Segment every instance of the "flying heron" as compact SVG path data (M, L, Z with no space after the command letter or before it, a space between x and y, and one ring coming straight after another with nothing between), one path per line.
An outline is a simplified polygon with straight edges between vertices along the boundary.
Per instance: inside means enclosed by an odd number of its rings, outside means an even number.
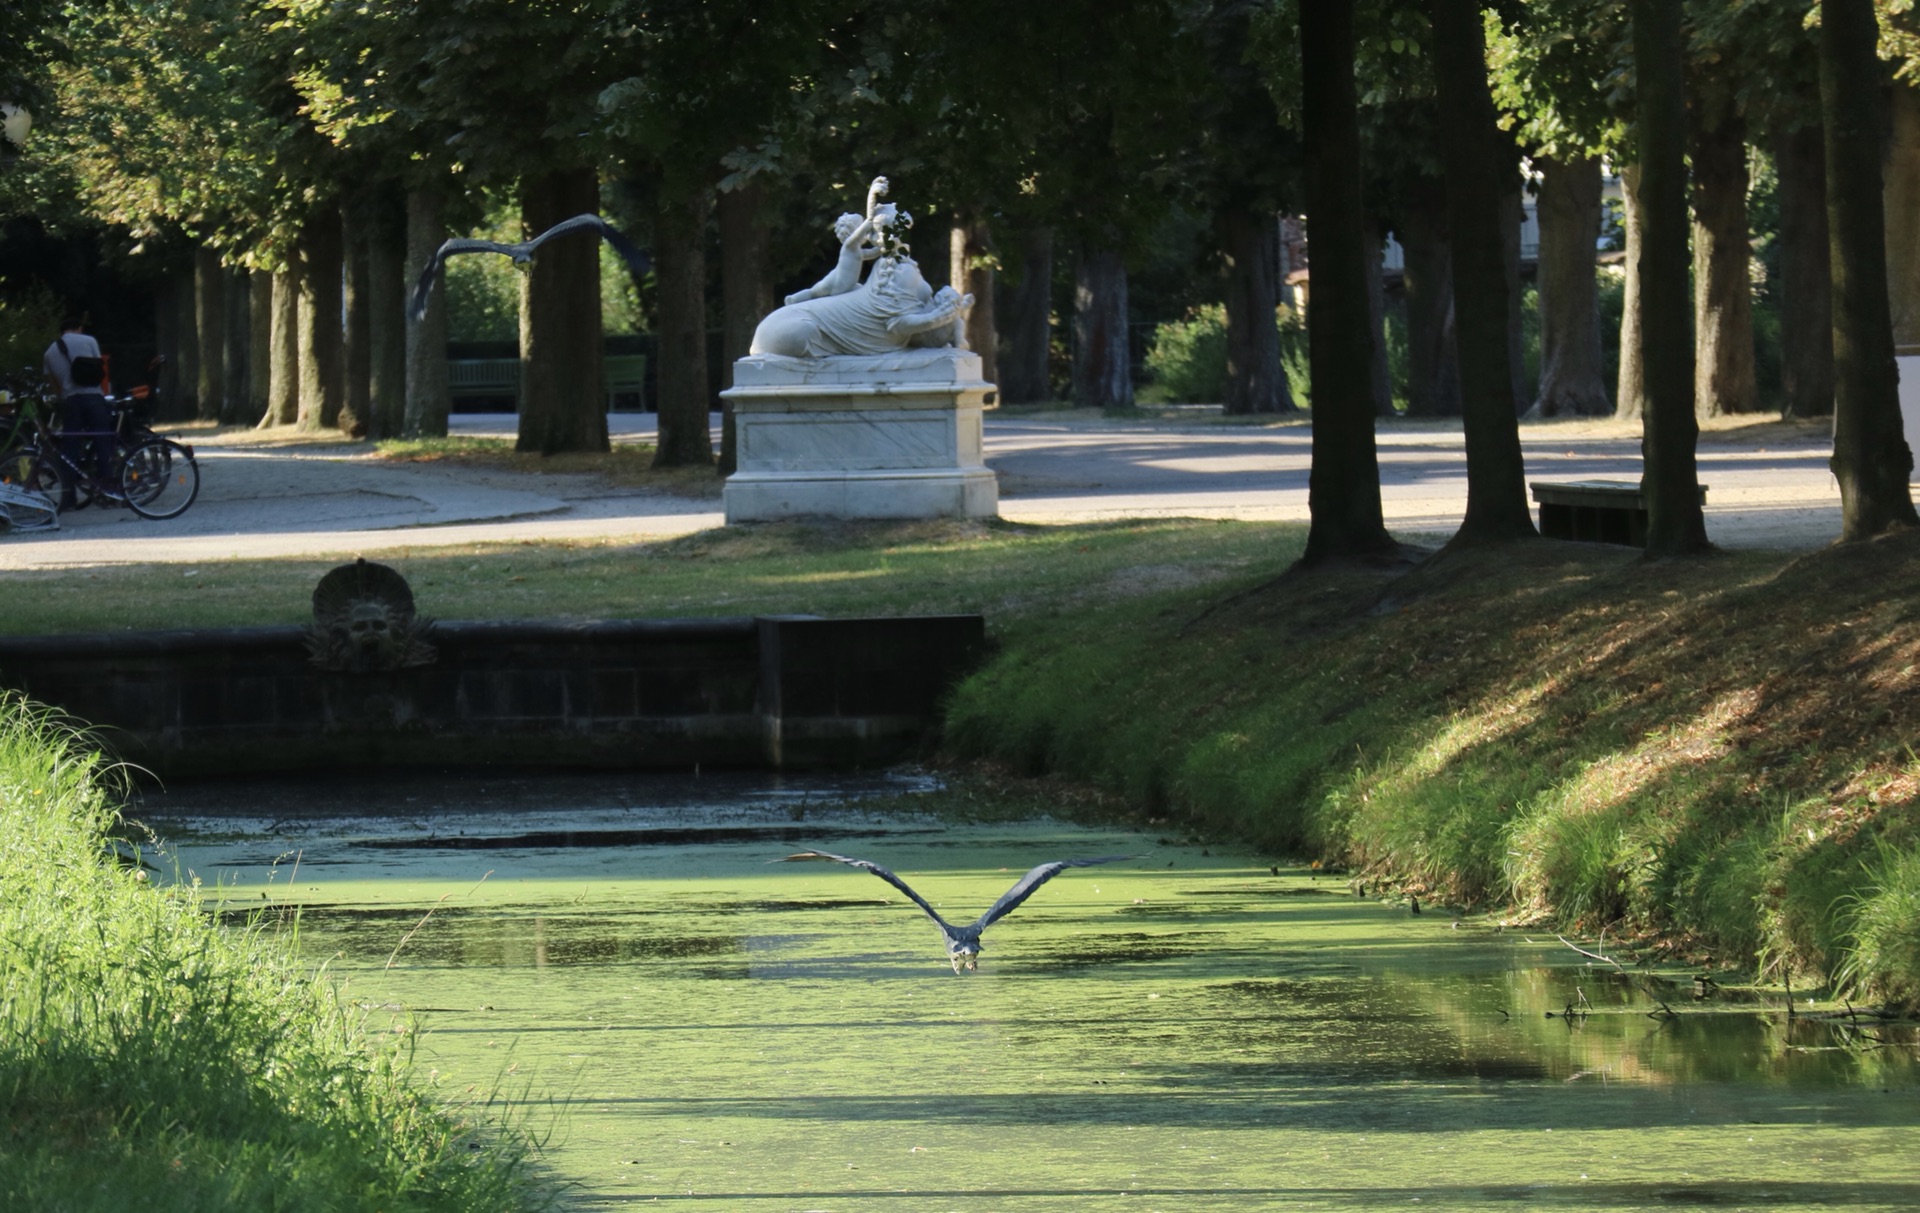
M785 857L785 861L806 860L831 860L866 870L900 890L931 918L941 929L954 972L977 970L978 956L982 949L981 934L989 926L1011 912L1032 895L1037 888L1067 868L1097 865L1135 857L1123 855L1055 860L1034 866L973 923L963 926L951 925L925 900L892 871L874 862L816 850L808 850Z
M414 290L410 311L416 323L425 316L434 282L444 261L451 256L465 253L486 252L507 255L517 265L529 262L540 245L553 238L581 229L594 228L621 255L635 275L643 274L649 266L648 257L620 232L596 214L583 214L562 221L526 242L515 244L468 238L449 239L442 244L423 270Z

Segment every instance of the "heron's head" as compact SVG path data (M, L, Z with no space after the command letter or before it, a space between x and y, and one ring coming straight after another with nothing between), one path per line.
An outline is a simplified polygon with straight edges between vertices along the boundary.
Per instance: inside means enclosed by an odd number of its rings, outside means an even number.
M977 971L980 945L977 941L963 940L949 940L949 958L956 975L964 971Z

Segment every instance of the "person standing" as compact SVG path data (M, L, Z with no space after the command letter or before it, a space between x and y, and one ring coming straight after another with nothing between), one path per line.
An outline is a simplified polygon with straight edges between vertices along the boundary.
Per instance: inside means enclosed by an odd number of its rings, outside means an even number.
M61 454L76 468L91 468L94 479L104 492L110 483L113 418L104 396L105 363L97 340L82 331L83 320L72 315L62 321L62 332L47 349L43 361L47 377L60 395ZM76 504L75 488L69 476L62 475L61 510L72 509Z

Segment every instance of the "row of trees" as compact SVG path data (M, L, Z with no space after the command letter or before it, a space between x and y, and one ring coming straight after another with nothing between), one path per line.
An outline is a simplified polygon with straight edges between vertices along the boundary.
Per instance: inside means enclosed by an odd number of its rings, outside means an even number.
M975 339L1009 401L1047 396L1056 257L1072 261L1072 393L1085 405L1131 404L1127 273L1172 208L1206 216L1228 322L1228 410L1290 410L1274 324L1276 213L1305 211L1312 235L1315 558L1383 545L1371 427L1387 403L1376 257L1388 231L1405 247L1411 410L1464 415L1471 485L1467 537L1529 534L1514 416L1617 411L1645 418L1658 550L1704 545L1692 468L1695 413L1755 408L1748 167L1761 147L1780 179L1775 258L1786 316L1785 402L1794 415L1834 409L1851 536L1910 519L1892 396L1892 324L1920 326L1920 96L1886 67L1915 62L1902 1L1775 0L1329 0L1194 0L922 3L909 15L863 0L532 0L376 3L371 0L77 0L26 6L12 88L50 115L33 153L0 187L50 211L66 204L138 242L191 245L197 395L203 414L379 433L445 431L444 307L412 327L400 315L405 287L448 231L472 224L486 195L513 191L528 230L606 205L652 249L662 464L708 462L707 229L719 227L722 326L729 362L773 303L780 268L819 243L821 192L853 200L876 171L906 182L949 245L950 271L980 298ZM523 280L521 448L540 452L604 448L596 249L585 241L544 249ZM1603 382L1594 280L1603 156L1625 169L1628 294L1618 383ZM1538 171L1542 366L1538 394L1521 398L1517 242L1525 155ZM1881 322L1859 319L1874 297L1889 311L1887 340L1861 346ZM1893 98L1886 215L1880 179L1888 88ZM1884 244L1877 277L1857 263L1872 235Z

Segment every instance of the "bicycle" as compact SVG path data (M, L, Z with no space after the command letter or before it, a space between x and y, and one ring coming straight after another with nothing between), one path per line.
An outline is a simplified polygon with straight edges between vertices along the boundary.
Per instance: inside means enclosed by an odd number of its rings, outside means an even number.
M0 483L44 495L56 501L66 500L70 489L77 506L96 497L127 506L140 516L163 521L182 514L196 500L201 479L192 447L158 436L136 442L129 450L114 449L107 461L112 481L104 484L94 474L74 463L59 446L36 443L20 446L0 457ZM69 435L113 439L117 430L79 432Z
M25 378L10 395L18 410L0 449L0 483L61 501L71 494L75 508L83 508L97 497L124 505L146 518L167 519L180 515L198 498L199 473L192 447L155 434L148 424L158 395L150 386L125 397L108 398L114 417L112 430L71 432L65 436L110 439L110 481L106 483L73 462L61 447L61 433L48 421L54 406L36 380ZM165 359L157 356L149 366L150 379Z

